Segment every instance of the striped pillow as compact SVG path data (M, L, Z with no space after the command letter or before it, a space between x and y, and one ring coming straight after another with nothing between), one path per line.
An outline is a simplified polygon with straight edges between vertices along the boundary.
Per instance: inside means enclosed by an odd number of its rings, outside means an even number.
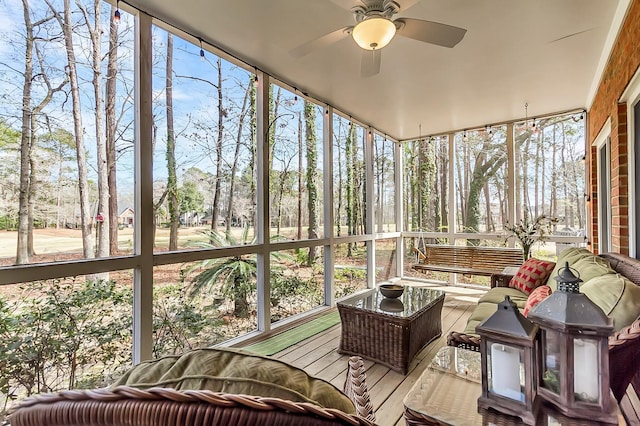
M523 313L524 316L527 317L530 310L540 302L550 295L552 292L551 288L547 285L542 285L533 290L526 301Z
M509 287L515 288L528 295L537 287L546 283L555 266L555 262L538 259L534 258L530 258L523 263L516 274L509 283Z

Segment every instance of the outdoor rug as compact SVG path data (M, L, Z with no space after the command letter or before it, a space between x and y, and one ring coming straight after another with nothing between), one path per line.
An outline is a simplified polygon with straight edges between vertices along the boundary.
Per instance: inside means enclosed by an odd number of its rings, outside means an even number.
M295 327L289 330L271 337L265 340L248 346L243 348L244 349L258 354L267 356L272 355L298 343L335 325L341 323L338 310L326 314L313 320Z

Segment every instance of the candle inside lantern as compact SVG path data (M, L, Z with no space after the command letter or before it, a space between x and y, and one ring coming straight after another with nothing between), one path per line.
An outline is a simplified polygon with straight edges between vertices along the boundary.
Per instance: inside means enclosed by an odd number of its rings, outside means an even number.
M502 344L494 343L491 346L491 391L502 396L519 401L524 401L524 395L521 391L520 380L520 350Z
M599 369L598 351L597 342L589 339L580 339L576 338L574 341L574 392L576 399L588 402L598 402L599 398L599 378L596 373Z

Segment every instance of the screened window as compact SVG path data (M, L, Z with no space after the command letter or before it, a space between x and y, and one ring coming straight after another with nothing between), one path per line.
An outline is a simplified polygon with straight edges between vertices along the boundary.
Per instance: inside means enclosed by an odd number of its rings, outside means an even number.
M395 143L378 134L374 134L373 153L373 182L374 192L373 196L374 204L374 231L379 233L386 232L392 232L396 230L395 209Z
M273 98L270 107L270 120L268 129L270 152L269 158L270 172L270 191L271 235L296 240L321 238L324 233L323 204L323 118L325 114L324 108L307 100L300 99L294 93L274 84L270 89Z
M454 159L455 163L455 187L457 232L472 233L482 233L500 231L507 216L507 164L506 125L499 126L488 126L480 130L469 131L456 134Z
M225 240L225 245L243 244L240 240L245 227L249 229L249 240L254 233L256 206L255 93L252 74L207 52L200 56L200 46L184 40L158 27L154 27L154 116L154 210L156 250L169 250L216 247L215 234L231 233L233 237Z
M440 136L407 142L401 145L404 167L402 196L404 205L404 218L405 228L410 231L448 232L449 224L448 220L449 212L449 140L447 136Z
M356 235L365 234L365 180L366 179L364 149L365 133L364 128L349 120L334 114L333 124L334 128L333 143L333 176L335 236Z
M516 220L526 217L533 218L543 215L559 219L554 231L567 236L583 235L586 225L584 199L584 166L582 160L584 156L584 121L579 114L573 114L546 118L525 123L519 123L515 126L516 178Z

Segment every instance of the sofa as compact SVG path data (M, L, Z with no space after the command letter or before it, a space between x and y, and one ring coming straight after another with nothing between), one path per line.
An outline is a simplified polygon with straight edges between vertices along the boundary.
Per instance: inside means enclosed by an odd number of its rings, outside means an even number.
M56 426L87 425L153 426L242 425L246 426L267 425L336 425L375 426L373 411L366 385L363 360L358 357L351 357L348 362L344 393L326 381L309 376L302 370L278 360L234 349L205 348L143 362L133 367L110 387L90 390L71 390L28 397L12 410L9 419L11 426L40 425Z
M580 285L580 291L602 309L613 321L615 332L609 339L610 371L611 388L618 401L624 396L629 383L633 383L635 388L640 390L640 357L635 356L640 350L640 260L616 253L605 253L596 255L583 248L569 248L561 252L556 263L551 266L547 262L537 268L538 275L533 278L539 278L547 272L545 276L524 292L521 286L514 285L514 276L498 274L491 277L491 289L479 299L462 332L452 331L447 338L448 345L479 351L479 337L476 333L476 326L496 311L497 304L508 295L523 313L547 295L557 289L557 283L555 278L567 262L583 281ZM523 271L524 263L515 277ZM533 297L535 293L539 293L543 296Z

